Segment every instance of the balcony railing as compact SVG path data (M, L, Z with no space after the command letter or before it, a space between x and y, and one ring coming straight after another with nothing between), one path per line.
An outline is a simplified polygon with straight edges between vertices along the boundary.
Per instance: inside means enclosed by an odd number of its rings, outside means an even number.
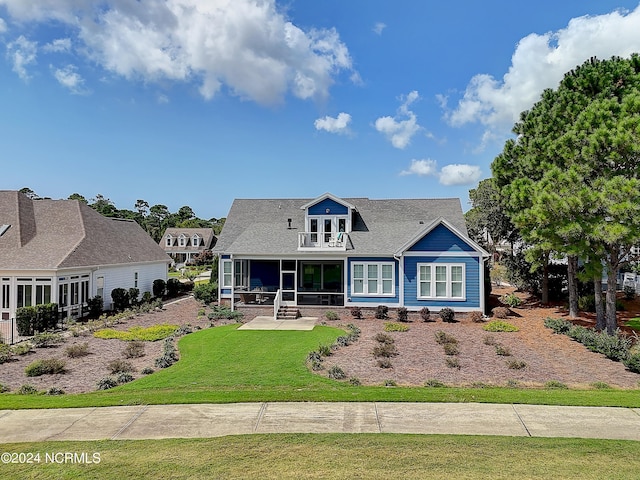
M344 232L332 233L304 232L300 232L298 235L298 250L318 250L345 251L350 243L350 239L349 234Z

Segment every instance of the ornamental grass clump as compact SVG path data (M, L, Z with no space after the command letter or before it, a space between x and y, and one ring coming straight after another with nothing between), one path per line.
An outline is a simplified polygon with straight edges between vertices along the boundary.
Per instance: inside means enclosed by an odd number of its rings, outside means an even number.
M25 368L25 372L26 376L31 377L39 376L47 374L61 374L66 373L66 364L64 360L53 358L46 359L42 359L34 361Z

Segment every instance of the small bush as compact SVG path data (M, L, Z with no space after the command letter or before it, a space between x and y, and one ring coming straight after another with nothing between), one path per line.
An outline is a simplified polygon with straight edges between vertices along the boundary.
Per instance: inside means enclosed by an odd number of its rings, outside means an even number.
M12 350L9 346L9 345L2 343L0 343L0 364L2 364L7 362L11 359L13 354Z
M640 373L640 353L635 353L630 355L629 354L628 358L623 361L623 363L628 370L635 373Z
M175 336L183 336L189 334L193 332L193 327L189 324L182 324L175 332Z
M12 346L11 348L11 352L16 355L22 356L32 352L32 345L30 342L26 341L25 342L21 342ZM0 363L2 363L1 360Z
M7 385L0 383L0 393L6 393L10 391L10 389Z
M178 359L177 351L175 347L173 338L170 337L165 339L163 347L163 352L162 356L155 359L155 366L159 368L167 368L175 363Z
M346 375L340 366L334 365L328 371L328 377L335 380L341 380L346 378Z
M437 343L443 345L449 343L455 344L459 341L454 337L442 331L439 331L435 333L435 338Z
M311 367L312 371L319 371L323 369L324 367L322 361L313 360L312 362L311 360Z
M392 357L398 355L398 352L395 344L381 343L374 347L373 352L374 357L377 358L382 357L387 358Z
M548 381L544 384L545 388L550 389L568 389L568 386L560 381L552 380L553 381Z
M385 322L384 327L384 331L387 332L405 332L409 330L409 326L404 324L393 322Z
M492 317L500 319L504 319L508 318L510 311L508 308L504 307L496 307L492 309Z
M340 336L336 338L335 344L339 347L343 347L347 346L351 344L351 339L347 336Z
M450 323L454 323L455 321L455 314L453 310L450 308L446 307L442 309L441 309L439 313L439 315L443 322Z
M486 335L483 340L484 345L493 346L497 345L497 341L496 340L493 336L487 335Z
M377 366L380 368L388 369L389 368L393 368L392 364L389 358L381 358L377 360Z
M64 343L64 339L62 335L57 333L42 332L35 334L31 340L32 344L37 348L47 348L59 345Z
M623 291L624 297L627 300L631 300L635 299L636 293L635 289L633 286L627 285L623 287Z
M506 322L498 320L493 320L488 323L482 327L484 331L495 332L515 332L519 331L518 327Z
M594 295L586 295L578 297L578 307L580 311L587 312L595 312L596 308L596 304Z
M117 359L109 362L107 365L108 370L113 374L126 373L133 372L134 368L131 363L121 359Z
M567 334L571 329L573 325L572 323L568 321L563 319L547 317L544 321L544 326L551 329L557 334Z
M193 290L193 294L195 299L200 301L205 304L210 304L217 300L218 285L214 282L215 283L202 283L195 286Z
M161 279L157 279L153 281L152 288L153 296L157 298L161 298L164 295L166 287L166 284L165 280Z
M507 379L506 386L508 388L519 388L519 383L517 380L509 379L508 381Z
M443 346L445 354L451 356L458 355L459 353L458 345L455 343L444 343Z
M21 395L31 395L38 394L39 392L35 386L29 384L25 384L20 387L16 393L20 394Z
M60 395L64 395L65 393L66 392L62 389L55 387L51 387L46 391L46 395L53 395L51 396Z
M331 310L327 310L325 313L325 317L327 320L334 321L339 320L339 316L336 312Z
M134 378L132 374L128 372L121 372L117 375L116 380L118 384L122 384L130 382L134 380Z
M353 377L349 378L349 384L353 386L357 386L361 385L361 381L356 377Z
M106 376L108 377L104 377L97 382L97 390L105 390L113 388L117 386L118 384L116 380L116 379L111 376Z
M594 389L598 389L602 390L607 389L611 389L610 385L604 382L598 381L597 381L590 384Z
M352 307L350 310L350 312L353 318L357 319L361 319L363 318L362 313L362 311L360 307Z
M154 373L155 370L153 368L149 367L146 367L141 370L141 374L146 375L148 375Z
M403 322L408 322L408 309L405 307L400 307L397 309L397 313L398 321Z
M461 369L461 366L459 361L457 357L446 357L445 362L447 367L451 368L460 369Z
M75 344L68 346L65 350L65 354L70 358L77 358L85 356L89 354L88 347L88 342L79 344Z
M244 317L244 313L237 311L233 311L229 308L225 306L213 306L213 311L206 316L211 320L221 319L234 320L239 320Z
M378 305L376 310L375 317L377 319L388 319L388 307L383 305Z
M381 333L377 333L374 337L374 340L380 343L385 344L394 344L395 342L394 338L387 334L383 333L379 332Z
M495 347L496 354L500 356L511 356L511 352L509 348L509 347L500 344L496 344Z
M431 320L430 316L430 312L429 308L425 307L423 307L419 312L420 316L424 322L428 322Z
M122 352L123 356L128 359L135 358L139 358L145 356L145 346L144 342L135 340L134 341L128 342L124 348Z
M484 317L481 311L473 311L468 314L468 318L473 322L476 323L480 323L484 321Z
M383 385L386 387L395 387L397 386L397 382L393 380L389 379L388 379L384 381Z
M511 293L500 297L500 301L504 304L507 305L512 308L521 305L521 299L513 293Z
M517 360L510 360L506 362L509 369L520 370L526 368L526 362Z
M25 368L25 372L26 376L31 377L40 376L46 374L58 374L65 373L66 364L63 359L49 358L47 359L42 359L34 361Z
M307 358L307 362L319 361L320 363L323 359L322 360L322 355L317 351L312 351L308 353Z
M443 388L447 386L442 382L436 379L429 379L425 382L424 386L426 387L435 388Z
M331 355L332 354L332 350L330 345L324 344L320 344L318 348L318 353L323 357L327 357Z

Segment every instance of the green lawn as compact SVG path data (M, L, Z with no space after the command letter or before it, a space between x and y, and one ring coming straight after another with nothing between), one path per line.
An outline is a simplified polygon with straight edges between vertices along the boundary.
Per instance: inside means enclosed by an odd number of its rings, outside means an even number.
M564 479L568 478L593 479L618 479L637 478L640 470L640 458L637 454L638 442L624 441L514 437L402 435L340 434L313 435L308 434L256 435L207 439L130 441L55 442L0 445L2 452L40 453L41 464L0 464L2 478L22 478L92 479L115 478L230 479L249 478L272 479L316 479L347 478L386 479L448 479L455 478L476 479ZM100 462L85 465L44 463L45 453L53 454L58 452L83 453L93 459L93 453L99 454Z
M237 324L203 330L183 337L178 343L182 359L173 366L115 389L84 394L55 396L34 395L0 394L0 409L73 407L148 404L211 403L279 401L403 401L426 402L477 402L640 407L640 390L572 390L501 388L470 388L382 387L352 386L346 381L334 381L312 373L305 366L306 355L321 344L330 344L344 331L334 328L319 326L312 331L249 331L237 330Z

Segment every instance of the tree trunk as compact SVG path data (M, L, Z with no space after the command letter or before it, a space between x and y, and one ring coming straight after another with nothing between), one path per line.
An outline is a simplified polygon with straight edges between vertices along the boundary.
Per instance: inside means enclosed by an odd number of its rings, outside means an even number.
M546 251L543 255L543 271L542 275L541 296L541 303L546 306L549 302L549 257L550 253Z
M605 315L602 299L602 279L601 275L593 279L594 285L594 294L596 314L596 329L600 331L604 330L606 326Z
M610 252L610 257L607 263L607 276L606 309L606 327L608 335L613 335L617 329L616 306L616 295L618 264L617 252Z
M574 255L570 255L568 258L568 268L567 273L568 273L569 307L569 318L578 318L578 281L577 277L578 263L578 257Z

